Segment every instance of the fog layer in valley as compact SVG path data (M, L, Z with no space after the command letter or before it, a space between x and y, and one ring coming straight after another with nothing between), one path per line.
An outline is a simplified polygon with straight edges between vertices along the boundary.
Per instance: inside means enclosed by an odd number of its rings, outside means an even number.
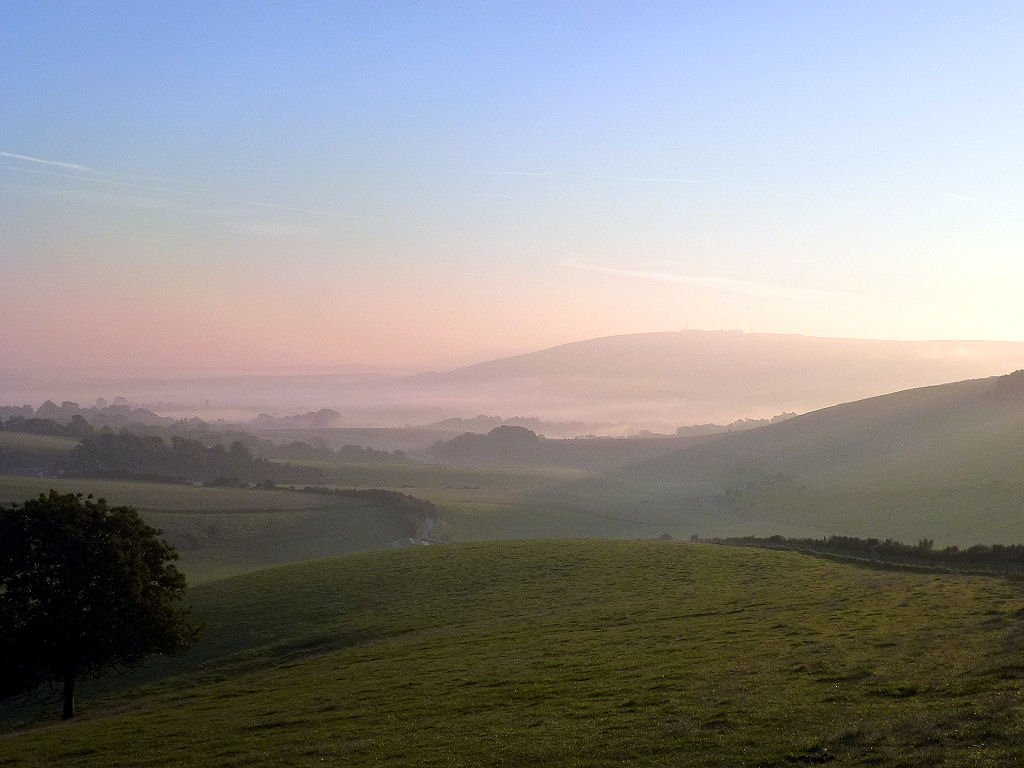
M46 399L91 403L98 396L122 395L163 415L247 421L265 413L277 417L323 409L338 411L336 423L322 426L385 427L432 424L448 419L533 417L546 424L538 430L554 435L634 433L644 429L670 433L682 426L709 423L726 424L741 418L768 418L784 412L805 412L834 404L915 387L1006 373L1024 366L1024 343L973 341L881 341L693 330L606 337L573 343L444 372L426 373L414 376L350 375L241 376L196 378L87 378L70 374L59 376L5 375L1 381L6 401L37 404Z

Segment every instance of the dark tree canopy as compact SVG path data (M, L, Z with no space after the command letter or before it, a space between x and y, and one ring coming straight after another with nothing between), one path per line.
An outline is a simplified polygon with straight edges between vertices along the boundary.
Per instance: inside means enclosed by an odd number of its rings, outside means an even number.
M182 603L186 587L185 579L172 562L178 558L174 549L159 538L160 531L145 524L132 506L108 507L106 500L51 491L46 495L0 509L0 697L28 692L48 680L64 685L64 718L74 716L74 679L109 667L135 664L150 654L180 651L192 645L198 635Z
M169 446L160 435L138 435L124 432L119 434L101 433L85 438L68 454L66 468L71 474L98 477L136 477L208 481L220 477L232 477L242 480L259 481L269 479L281 482L313 483L324 481L324 474L316 468L275 463L255 456L245 444L237 440L226 448L218 443L208 447L202 441L173 435Z

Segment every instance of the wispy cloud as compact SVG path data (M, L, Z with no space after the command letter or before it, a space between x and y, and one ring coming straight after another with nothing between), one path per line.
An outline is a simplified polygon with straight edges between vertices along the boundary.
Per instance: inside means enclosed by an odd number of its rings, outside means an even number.
M125 180L132 177L123 175L119 178L114 174L74 163L42 159L8 152L0 150L0 157L19 160L64 169L63 172L20 166L4 165L0 167L18 172L72 179L88 183L147 192L154 192L186 198L235 203L253 207L325 216L330 214L325 211L250 200L234 200L207 194L195 189L190 189L184 184L176 186L160 186Z
M671 183L694 184L702 183L699 179L676 177L663 177L641 176L636 177L626 176L599 176L598 178L607 180L633 182L648 183Z
M327 212L314 209L310 209L298 207L287 206L276 204L245 200L241 200L237 202L250 206L273 209L277 210L311 214L324 216L329 215Z
M701 288L721 290L760 296L768 298L778 298L823 301L833 300L842 295L838 292L722 277L693 275L649 269L634 269L618 267L579 259L563 261L564 266L609 275L685 285Z
M956 200L974 202L981 202L979 198L963 195L961 194L943 191L935 192L936 195Z
M86 172L95 172L94 170L86 166L63 161L42 159L36 157L7 152L5 151L0 151L0 157L5 157L11 159L51 166Z
M503 176L526 177L551 177L556 174L549 172L519 171L517 170L483 170L481 171L472 171L472 173L482 175Z

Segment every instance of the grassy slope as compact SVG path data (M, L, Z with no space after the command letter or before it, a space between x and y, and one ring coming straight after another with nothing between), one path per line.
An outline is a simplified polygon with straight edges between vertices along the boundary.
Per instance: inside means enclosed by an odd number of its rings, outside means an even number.
M1024 540L1024 402L991 397L995 378L906 391L820 410L767 428L711 438L676 454L619 471L621 477L584 488L566 487L563 492L601 497L606 487L618 486L627 503L646 498L659 511L702 534L733 535L741 530L816 535L836 533L909 539L932 538L941 543L970 544L982 541L1014 542ZM723 498L728 489L734 494L729 500ZM783 482L769 481L778 474Z
M52 473L64 460L68 453L77 445L77 441L64 437L0 431L0 472L9 471L24 474Z
M24 452L32 454L63 454L69 452L77 445L79 441L69 438L56 436L0 431L0 449L12 452Z
M765 520L721 509L704 499L681 497L677 483L661 483L561 467L465 467L445 465L337 465L317 463L339 487L378 488L392 489L434 502L442 511L443 523L438 534L451 541L480 541L502 539L599 537L604 538L651 538L666 532L677 538L687 538L694 533L705 535L818 535L822 532L797 520L791 522L778 519ZM719 493L718 486L705 483L700 492Z
M436 503L444 518L438 535L456 541L532 538L617 537L649 536L656 528L634 514L608 511L607 497L575 504L576 499L561 496L556 490L568 484L585 488L601 480L603 475L564 467L468 467L428 464L408 465L388 464L342 465L315 462L340 487L383 488L400 491Z
M320 465L338 486L391 488L438 503L445 519L439 534L456 541L509 538L616 537L763 535L818 536L836 533L908 540L931 538L941 545L1024 541L1024 404L988 398L994 378L907 391L825 409L763 429L708 438L672 456L608 474L557 468L454 467L434 465ZM172 509L247 510L253 514L245 524L236 516L211 526L220 531L257 527L271 537L279 508L310 505L310 499L274 492L254 502L253 492L131 484L131 496L123 496L124 483L40 480L0 478L0 493L16 501L50 487L88 491L137 505L152 514ZM169 530L180 524L184 543L210 529L210 521L176 516L155 521ZM319 522L294 513L295 528L316 538ZM240 561L230 564L236 570L284 560ZM203 578L232 572L204 566ZM783 474L783 484L762 484L765 478ZM228 494L246 494L244 499L228 502ZM260 519L255 513L266 510L275 512ZM332 539L349 535L340 530Z
M145 520L162 531L166 540L177 548L181 557L180 568L194 584L283 563L296 562L379 548L394 540L413 535L414 530L401 513L381 505L360 500L296 492L204 487L89 479L47 479L0 476L0 503L25 500L53 488L63 493L82 492L105 498L112 504L130 504L137 507Z
M311 464L324 470L338 488L387 488L435 502L443 517L439 535L454 541L536 538L621 537L654 537L666 531L677 537L710 532L710 526L680 522L677 501L672 497L667 504L652 504L647 487L601 474L565 468L527 467L464 467L423 464ZM223 558L232 560L227 570L217 568L218 555L205 545L209 562L195 563L193 539L206 540L205 533L214 528L225 535L238 528L229 538L236 540L246 529L270 530L283 519L301 520L316 544L318 535L309 515L300 512L332 503L329 498L275 491L259 491L106 480L25 478L0 475L0 503L23 500L53 488L63 492L84 492L107 498L110 502L134 504L180 548L193 581L237 573L240 559L225 550ZM726 533L803 534L800 526L771 526L767 529L740 524ZM320 557L372 547L362 546L347 550L317 551ZM262 564L240 562L244 570ZM262 561L263 566L289 560ZM211 541L210 545L220 546L231 542ZM386 541L409 535L388 535ZM374 542L381 540L370 530Z
M389 466L329 468L338 484L395 488L438 503L445 512L444 535L454 540L562 537L652 537L666 532L675 537L749 535L821 536L835 533L908 539L933 538L941 545L1024 541L1024 403L990 398L995 378L912 390L828 408L760 430L704 438L674 455L606 473L537 468ZM783 476L783 483L764 483L777 474Z
M1019 585L988 579L869 571L789 553L645 542L535 542L465 545L369 554L260 572L195 589L195 609L207 622L206 639L195 651L149 673L175 675L140 691L87 702L81 720L0 736L0 764L92 766L463 765L797 765L834 760L834 765L1009 765L1024 757L1020 652L1024 595Z
M62 493L81 492L105 498L112 504L130 504L143 511L207 511L231 509L269 509L278 510L301 509L322 505L327 502L318 497L296 494L285 491L203 487L199 486L83 478L37 478L0 475L0 503L25 500L53 488Z

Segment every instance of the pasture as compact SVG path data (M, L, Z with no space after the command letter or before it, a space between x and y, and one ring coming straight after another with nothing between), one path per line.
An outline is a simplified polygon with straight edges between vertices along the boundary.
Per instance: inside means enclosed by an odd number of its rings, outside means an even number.
M603 475L583 470L555 467L467 467L437 464L334 464L317 462L308 464L324 470L337 487L392 489L433 502L441 510L442 524L438 534L451 541L474 541L502 539L644 536L659 528L629 511L607 511L607 499L599 499L596 504L578 503L575 492L563 493L563 488L585 488L601 479Z
M52 488L62 493L81 492L108 499L112 505L128 504L136 507L147 523L161 530L165 539L177 548L180 558L179 566L192 585L270 566L381 548L395 540L415 535L415 526L402 512L380 502L284 490L241 489L109 480L26 478L0 475L0 503L26 500Z
M56 436L4 431L0 431L0 451L23 452L34 454L63 454L69 452L77 445L79 441L71 438Z
M44 725L0 736L0 765L124 766L506 765L601 766L623 765L782 766L811 764L1001 766L1018 763L1024 752L1021 646L1024 593L1017 584L987 578L882 572L781 552L671 543L579 541L474 544L372 553L251 573L191 590L196 615L207 624L203 643L186 656L159 661L83 703L81 720L58 725Z

